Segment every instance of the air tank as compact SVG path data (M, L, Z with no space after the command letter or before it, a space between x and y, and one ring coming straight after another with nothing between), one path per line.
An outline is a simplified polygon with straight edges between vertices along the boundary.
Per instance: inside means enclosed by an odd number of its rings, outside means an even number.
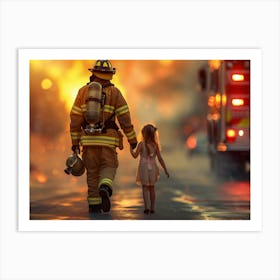
M93 82L89 84L88 95L86 101L86 112L85 117L87 122L91 125L93 125L99 121L99 117L101 106L102 88L101 84L96 82Z

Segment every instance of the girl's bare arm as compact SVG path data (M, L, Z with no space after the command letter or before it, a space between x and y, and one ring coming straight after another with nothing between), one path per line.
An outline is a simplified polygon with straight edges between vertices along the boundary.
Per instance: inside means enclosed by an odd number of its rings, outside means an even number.
M137 158L140 152L142 146L142 142L140 142L137 147L135 153L133 150L131 146L130 147L130 151L131 155L135 158Z
M158 146L156 148L156 153L159 161L161 165L164 170L164 171L167 176L168 177L169 177L169 173L168 172L164 161L162 157Z

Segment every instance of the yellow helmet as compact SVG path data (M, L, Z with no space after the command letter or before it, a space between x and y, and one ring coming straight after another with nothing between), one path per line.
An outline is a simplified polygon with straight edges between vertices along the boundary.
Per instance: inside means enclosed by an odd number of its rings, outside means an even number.
M92 72L97 77L106 80L111 80L116 71L116 69L112 67L111 62L108 60L97 60L93 68L89 68L88 70Z
M83 161L78 154L75 153L73 154L67 158L66 163L66 168L64 171L65 173L69 175L71 174L74 176L80 176L84 174L85 170L85 166Z

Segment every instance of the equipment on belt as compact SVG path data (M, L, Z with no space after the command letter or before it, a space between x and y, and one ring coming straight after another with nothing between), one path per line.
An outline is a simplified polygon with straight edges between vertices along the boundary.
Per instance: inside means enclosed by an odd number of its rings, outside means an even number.
M86 122L84 122L82 126L84 130L87 135L93 135L97 133L106 133L106 129L113 129L117 131L119 139L119 149L122 150L123 150L123 135L115 121L112 120L112 119L115 115L115 113L114 113L104 122L97 122L92 130L89 129L91 125Z
M66 168L64 171L65 173L69 175L71 174L74 176L80 176L84 174L85 170L85 166L83 161L80 156L76 153L74 153L68 157L66 161Z

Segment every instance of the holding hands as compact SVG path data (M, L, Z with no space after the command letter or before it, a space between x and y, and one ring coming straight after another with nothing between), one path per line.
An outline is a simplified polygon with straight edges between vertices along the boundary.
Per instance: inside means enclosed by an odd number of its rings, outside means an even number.
M170 176L167 170L165 170L165 173L168 179Z

